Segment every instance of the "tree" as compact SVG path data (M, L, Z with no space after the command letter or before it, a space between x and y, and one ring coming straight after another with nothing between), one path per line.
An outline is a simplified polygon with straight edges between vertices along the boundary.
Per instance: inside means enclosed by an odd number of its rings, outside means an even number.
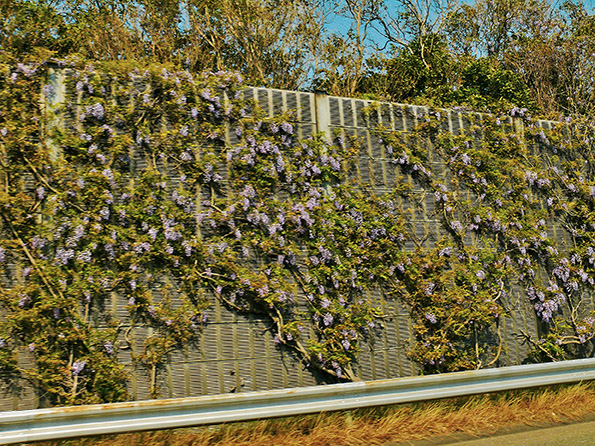
M61 37L68 33L69 26L62 15L57 10L57 1L49 0L0 0L0 49L23 55L30 54L38 48L44 48L59 53L66 53L73 50L73 43L69 38L65 39Z
M190 58L192 67L206 69L213 68L238 70L254 85L274 86L280 88L297 88L304 85L312 74L312 66L315 62L321 42L321 36L324 24L324 17L317 3L307 0L294 1L286 0L279 1L263 0L222 0L218 2L191 0L186 4L188 13L187 45L184 51Z

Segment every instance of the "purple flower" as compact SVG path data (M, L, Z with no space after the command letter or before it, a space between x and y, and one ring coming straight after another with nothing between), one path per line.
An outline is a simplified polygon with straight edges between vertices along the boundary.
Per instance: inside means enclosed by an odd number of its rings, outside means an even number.
M349 340L345 339L344 338L341 342L341 343L343 346L345 350L349 350L350 346L350 344Z
M185 239L182 243L182 247L184 248L186 257L190 257L192 254L192 247Z
M450 257L451 253L451 247L445 247L439 251L439 256L444 257Z
M250 185L249 184L245 186L244 189L240 194L241 195L249 199L255 197L256 193L255 189Z
M280 124L280 126L283 131L288 134L293 134L293 127L290 123L284 122Z
M21 308L25 307L31 300L29 296L25 294L20 294L20 299L18 303L18 306Z
M81 240L84 236L85 230L83 226L81 225L79 225L75 228L74 233L72 238L74 242L77 242Z
M104 207L99 212L99 214L103 220L108 220L110 216L110 209L106 207Z
M182 238L182 234L180 232L176 231L170 227L167 227L164 232L164 236L166 240L176 241Z
M75 253L72 249L68 249L58 248L56 252L54 265L55 264L56 265L60 264L65 265L72 259L74 258L75 254Z
M96 118L96 119L101 120L104 118L104 108L102 104L101 103L97 103L89 106L86 106L85 110L86 114Z
M148 252L151 250L151 245L147 242L143 242L138 244L133 248L136 253L141 254L143 251Z
M77 257L77 260L81 262L87 263L91 261L92 257L91 251L87 249L87 250L80 252Z
M325 326L329 326L333 323L334 319L332 315L330 313L326 313L323 318L323 322Z
M82 360L84 361L75 361L72 366L71 369L73 376L78 376L85 367L86 363L86 361Z
M426 287L424 291L425 294L429 296L433 294L433 291L435 287L435 284L432 282L430 282Z
M37 188L36 191L38 197L41 201L43 199L45 195L45 191L44 187L41 186Z
M106 353L110 355L113 354L114 351L112 342L111 341L107 341L104 343L104 347L106 351Z
M202 91L201 92L200 94L202 98L208 101L212 101L213 99L211 95L211 90L208 88L207 88Z
M456 220L453 220L450 225L452 229L458 232L462 232L463 231L463 227L460 221Z
M425 313L424 317L432 324L436 324L437 323L437 319L435 315L432 313Z
M5 260L5 252L4 248L0 247L0 263L4 262Z
M30 352L34 352L36 347L35 343L30 343L28 346L29 353Z

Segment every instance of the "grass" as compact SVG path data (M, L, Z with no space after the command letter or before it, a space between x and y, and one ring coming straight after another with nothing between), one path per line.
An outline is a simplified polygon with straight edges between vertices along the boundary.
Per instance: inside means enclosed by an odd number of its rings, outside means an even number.
M463 433L475 436L492 434L500 429L523 425L536 425L575 421L595 412L595 383L588 383L473 396L469 397L320 414L196 428L179 429L81 438L77 439L30 443L35 446L244 446L271 446L275 445L300 446L335 446L378 445Z

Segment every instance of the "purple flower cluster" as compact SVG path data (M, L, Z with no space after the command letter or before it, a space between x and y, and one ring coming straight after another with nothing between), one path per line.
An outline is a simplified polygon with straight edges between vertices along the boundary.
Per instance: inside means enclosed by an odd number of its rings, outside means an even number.
M457 232L463 232L464 229L463 226L460 221L456 220L454 220L450 222L450 225L453 230Z
M510 116L513 117L524 117L527 111L527 109L525 108L521 108L514 106L510 111Z
M215 117L220 117L220 112L221 106L220 97L216 95L214 96L210 88L206 88L201 91L200 96L205 100L209 102L208 109Z
M280 125L281 130L290 135L292 135L294 131L293 127L290 123L284 122Z
M310 215L303 204L297 203L293 205L291 210L296 214L291 217L291 220L300 226L303 221L309 228L316 222Z
M17 66L17 72L22 72L26 77L30 77L37 72L37 67L29 65L26 65L22 63L18 63Z
M31 302L31 298L28 295L20 293L19 296L20 298L18 303L18 307L22 308L26 306L27 304Z
M341 165L339 161L334 157L323 154L323 155L320 156L320 164L325 167L330 166L333 171L338 172L341 170Z
M79 253L77 257L77 260L81 262L86 263L90 262L92 259L92 255L91 251L87 249Z
M100 103L96 103L92 105L86 106L85 110L85 114L93 117L99 120L103 120L105 112L103 105Z
M400 157L393 160L392 161L393 164L408 165L409 165L409 158L406 152L403 151Z
M425 313L424 316L431 324L435 324L438 322L436 316L432 313Z
M436 285L432 282L431 282L425 287L424 292L426 295L430 296L432 295Z
M440 257L450 257L451 255L451 247L446 247L442 249L438 253Z
M440 203L441 201L445 203L448 202L448 195L439 191L435 191L434 193L435 199L437 203Z
M75 253L74 250L70 249L58 248L55 255L55 259L54 264L57 265L61 264L64 265L68 264L69 261L75 257Z
M133 249L136 253L141 254L144 252L149 252L151 249L151 245L147 242L142 242L136 245L135 245Z
M190 257L192 254L192 247L188 241L184 240L182 243L182 247L184 248L186 257Z
M71 369L73 376L76 376L80 374L85 367L86 365L86 361L82 360L84 361L75 361L72 365Z

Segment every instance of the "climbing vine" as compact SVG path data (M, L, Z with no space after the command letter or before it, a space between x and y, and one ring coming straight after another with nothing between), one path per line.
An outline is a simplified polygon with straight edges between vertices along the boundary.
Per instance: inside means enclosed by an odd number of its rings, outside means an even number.
M354 365L363 343L385 316L368 295L374 287L402 300L410 311L415 335L409 354L427 374L497 365L502 353L501 324L509 313L507 292L520 285L543 325L540 339L524 333L535 360L556 360L590 353L594 319L585 309L584 292L592 289L595 257L592 175L588 126L560 124L547 132L526 116L515 116L520 127L512 127L501 117L482 116L458 134L444 131L444 111L418 118L419 124L409 136L380 127L376 129L395 170L412 181L397 182L389 193L380 194L354 176L361 151L361 140L337 138L331 145L322 135L299 140L293 113L269 117L244 95L240 74L173 72L162 66L93 65L77 60L19 63L3 55L0 66L0 219L0 275L4 283L1 289L0 364L4 379L28 379L51 405L126 400L128 371L120 358L128 351L135 365L147 368L153 397L159 395L158 376L172 353L193 343L207 320L209 296L217 298L232 311L255 312L269 316L278 345L293 350L307 366L335 379L358 379ZM411 185L419 185L432 195L435 217L444 230L438 242L429 247L412 226L401 204L415 195ZM560 220L570 235L571 243L564 252L549 228ZM438 155L450 173L448 177L434 173L429 160ZM130 335L135 327L150 327L150 335L140 343ZM116 301L125 301L126 315L112 310ZM63 92L55 81L56 72L65 76Z
M419 320L415 328L419 342L413 350L414 358L423 363L427 371L454 370L487 365L479 339L495 348L495 355L488 364L494 363L501 353L502 343L494 341L494 330L500 338L501 320L513 311L505 305L507 292L517 286L538 319L539 337L522 331L518 333L530 346L530 357L537 361L553 361L592 355L595 332L592 301L590 297L594 283L595 227L592 223L595 189L592 179L593 137L590 122L544 123L554 128L547 129L515 107L508 116L477 116L466 129L456 134L443 130L448 123L444 111L436 110L421 118L413 134L427 143L411 146L403 142L403 135L377 127L387 151L395 153L393 163L416 178L434 195L435 215L441 219L452 247L424 251L426 256L411 265L424 265L421 275L413 266L404 273L406 280L399 293L411 306L412 316ZM449 170L442 178L432 174L428 159L431 151ZM455 351L447 362L443 356L437 361L437 351ZM448 286L440 288L440 281L450 277L456 277ZM456 339L462 339L469 349L454 347ZM421 278L411 286L406 286L412 276ZM433 277L442 266L438 280ZM439 260L446 255L450 258L445 262ZM455 295L455 305L449 299Z

